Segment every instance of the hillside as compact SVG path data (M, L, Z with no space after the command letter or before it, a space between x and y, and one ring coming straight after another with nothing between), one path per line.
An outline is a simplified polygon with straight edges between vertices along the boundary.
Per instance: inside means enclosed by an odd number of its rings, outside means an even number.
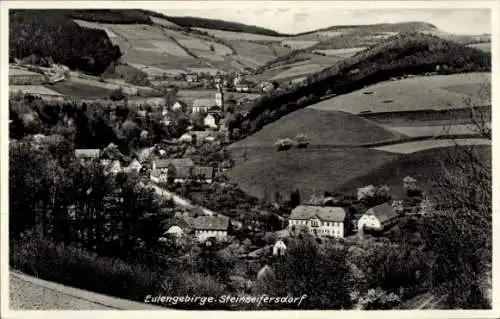
M101 30L93 30L80 27L69 18L63 11L55 10L10 10L9 15L9 56L21 59L31 56L30 61L38 60L40 64L43 58L47 63L52 61L63 64L71 68L94 74L100 74L114 61L121 57L120 48L112 44L105 32Z
M248 25L241 23L236 22L213 19L194 17L180 17L168 16L153 12L150 12L150 15L159 17L164 18L169 21L183 27L192 28L202 28L219 30L237 32L241 32L255 34L274 36L288 36L278 32L258 26Z
M417 75L437 71L445 74L483 71L487 72L491 70L491 55L482 51L439 38L431 35L419 33L411 33L407 34L400 34L340 62L308 77L305 85L295 85L281 93L270 94L257 101L242 122L241 129L242 135L246 136L261 129L265 125L289 113L317 102L323 97L333 94L337 95L351 92L372 84L408 74ZM272 117L266 116L264 112L275 112Z
M287 197L290 192L298 189L302 199L306 200L313 194L322 195L324 191L336 189L354 177L365 176L374 170L396 159L398 155L362 148L310 149L292 149L285 152L278 152L273 148L249 148L245 157L242 149L231 151L232 156L236 163L229 173L230 180L237 183L242 190L251 195L260 198L267 196L270 200L276 191Z
M411 176L417 179L421 188L426 191L434 191L436 186L435 182L442 173L442 163L451 155L455 156L461 154L451 147L430 149L424 151L402 155L395 160L387 163L363 176L355 177L334 189L339 192L354 193L357 188L372 184L377 185L385 184L389 186L393 197L400 198L404 196L404 191L402 181L405 176ZM486 162L491 161L491 146L474 146L472 147ZM460 146L463 148L470 148L470 146ZM425 167L424 171L421 167Z
M341 112L334 112L309 109L302 109L285 116L277 121L266 126L261 130L251 135L244 139L232 144L229 149L260 147L273 147L273 145L278 139L287 138L294 139L297 134L306 134L309 142L311 146L318 145L357 145L367 143L394 140L398 139L400 136L385 129L373 122L352 114Z

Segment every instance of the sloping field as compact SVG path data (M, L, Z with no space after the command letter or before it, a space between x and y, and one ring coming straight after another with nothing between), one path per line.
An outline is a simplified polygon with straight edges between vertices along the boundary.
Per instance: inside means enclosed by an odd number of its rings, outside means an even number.
M366 49L366 47L355 47L351 48L333 49L326 49L322 50L318 49L313 51L318 53L327 55L328 56L337 56L345 58L355 55L358 52L362 51Z
M479 49L485 52L491 52L491 42L486 42L488 43L480 43L470 44L466 46L477 48L475 49Z
M283 40L285 38L281 37L255 34L239 32L228 31L211 29L201 28L193 28L200 31L206 32L210 35L223 39L232 40L256 41L274 41L278 42Z
M283 71L271 78L271 80L280 80L298 77L309 74L318 72L322 70L325 66L317 64L304 64L302 65L294 66Z
M274 52L269 46L262 44L252 43L240 40L231 40L230 43L237 53L238 59L242 61L245 65L250 64L247 66L253 67L261 65L272 60L276 58Z
M491 73L468 73L466 74L441 75L422 77L417 77L378 83L348 94L342 95L314 104L309 108L324 110L333 110L349 112L355 114L369 112L373 113L433 109L446 109L467 107L465 99L473 92L484 86L491 85ZM472 97L472 102L481 105L491 104L490 97L484 98L476 94Z
M166 27L180 27L175 24L165 19L160 18L156 17L150 16L151 21L155 24L160 25Z
M20 91L25 94L41 95L45 95L62 96L62 94L60 93L40 85L9 85L9 91L12 95L12 93L16 93Z
M284 46L286 46L294 50L303 49L305 49L313 46L319 42L314 40L310 41L304 40L285 40L280 43Z
M294 138L298 133L306 134L311 145L357 145L365 143L378 142L398 139L400 135L387 130L373 122L352 114L341 112L332 112L309 109L300 109L285 116L273 123L266 125L259 131L242 140L236 142L229 146L229 149L245 148L252 147L272 147L277 140L283 138Z
M168 76L176 76L184 73L188 73L184 70L178 69L164 69L156 67L151 66L147 66L143 64L134 63L130 63L130 65L146 73L150 77L154 77L163 76L164 74Z
M420 188L428 191L434 189L433 182L443 173L442 161L449 156L454 156L461 153L460 148L471 148L468 146L462 146L457 149L448 147L430 149L423 151L410 154L402 155L394 160L368 173L364 176L353 178L335 190L355 193L356 188L372 184L377 185L385 184L389 186L391 190L391 194L393 198L401 198L404 196L403 181L404 176L411 176L417 179L417 182ZM472 147L485 162L491 162L491 146L475 146Z
M339 149L292 149L285 152L278 152L271 148L249 148L247 154L247 161L242 155L242 149L231 152L237 164L229 173L231 181L236 182L245 192L260 198L267 196L272 200L274 192L279 192L285 197L292 191L298 189L303 200L307 200L313 194L321 194L325 191L335 189L354 177L363 176L387 163L396 159L398 155L361 148Z
M377 147L371 149L382 151L394 153L405 154L413 153L429 149L438 148L448 147L452 147L457 145L461 146L482 145L491 145L491 140L479 138L472 138L468 139L433 139L429 140L408 142Z
M63 81L49 86L51 89L67 96L74 97L94 99L105 98L109 98L113 90L107 88L68 81Z
M433 125L411 126L385 126L387 130L390 130L410 137L431 136L433 137L449 135L466 135L473 134L477 133L477 128L472 124L442 124L440 125Z

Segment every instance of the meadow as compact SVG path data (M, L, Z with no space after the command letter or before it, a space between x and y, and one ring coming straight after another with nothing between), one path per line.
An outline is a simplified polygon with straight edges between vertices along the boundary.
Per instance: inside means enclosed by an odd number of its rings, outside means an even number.
M491 145L491 140L486 139L482 138L457 138L453 139L432 139L428 140L407 142L396 144L387 145L378 147L373 147L372 149L386 152L404 154L408 154L430 149L439 148L452 147L457 145L461 146L482 145Z
M273 148L249 148L245 157L242 149L232 150L231 153L236 162L235 166L229 171L230 180L237 183L246 193L260 198L267 197L272 200L275 192L279 192L285 197L291 192L298 189L303 200L307 200L313 194L319 195L328 190L336 189L352 178L363 176L387 163L396 159L397 155L364 148L311 149L292 149L282 152L278 152Z
M78 83L68 81L64 81L47 86L52 90L56 91L64 95L71 97L94 99L109 98L113 90L106 88L97 86Z
M472 47L473 47L481 50L485 52L491 52L491 42L483 42L485 43L480 43L470 44L467 46Z
M443 124L431 125L423 125L415 126L417 125L409 126L392 126L388 125L384 127L387 129L405 135L409 137L414 137L429 136L434 137L448 135L468 135L477 133L477 128L472 124L464 124L442 123Z
M62 96L62 94L54 90L52 90L44 86L40 85L9 85L9 92L12 93L16 93L20 91L25 94L47 95Z
M417 184L422 190L431 191L435 188L435 183L443 173L443 167L442 165L449 156L453 156L458 153L462 153L460 149L472 149L482 158L487 162L492 160L491 146L460 146L456 149L451 147L435 148L409 154L404 154L373 170L364 176L354 177L350 180L334 190L341 192L355 194L356 188L368 185L388 185L391 190L391 194L393 198L404 198L403 178L406 176L411 176L417 179Z
M490 103L489 97L484 98L477 95L470 96L470 94L477 91L484 86L488 86L491 80L491 73L463 73L465 74L441 75L416 77L378 83L353 92L322 101L311 106L313 109L350 112L354 114L365 113L394 112L433 109L445 109L468 107L466 99L471 96L473 104L485 105Z
M305 108L295 111L281 118L276 122L266 125L259 131L245 138L230 145L229 149L260 147L272 147L277 140L283 138L294 138L297 134L302 133L307 135L310 145L359 145L368 143L397 140L403 135L386 130L374 122L365 119L359 116L343 112L333 112L310 109Z

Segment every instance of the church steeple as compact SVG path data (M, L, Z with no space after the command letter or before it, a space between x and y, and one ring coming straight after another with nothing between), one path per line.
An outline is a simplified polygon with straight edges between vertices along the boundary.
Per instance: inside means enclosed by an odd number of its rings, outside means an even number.
M222 87L220 83L219 83L215 86L217 86L217 91L215 95L215 98L216 106L220 108L223 113L224 109L224 103Z

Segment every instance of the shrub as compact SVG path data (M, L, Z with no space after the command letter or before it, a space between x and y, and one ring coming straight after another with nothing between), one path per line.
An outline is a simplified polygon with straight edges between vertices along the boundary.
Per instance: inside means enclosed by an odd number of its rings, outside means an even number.
M10 261L10 265L14 268L29 274L48 280L88 290L142 302L145 296L159 290L160 274L141 265L128 264L121 260L98 256L78 248L52 242L36 235L29 234L19 241L12 241Z
M294 141L290 139L286 138L287 139L282 139L277 141L274 145L277 149L277 151L281 151L290 149L294 144Z
M125 99L125 95L122 88L121 88L114 90L110 95L110 99L113 101L119 101Z

